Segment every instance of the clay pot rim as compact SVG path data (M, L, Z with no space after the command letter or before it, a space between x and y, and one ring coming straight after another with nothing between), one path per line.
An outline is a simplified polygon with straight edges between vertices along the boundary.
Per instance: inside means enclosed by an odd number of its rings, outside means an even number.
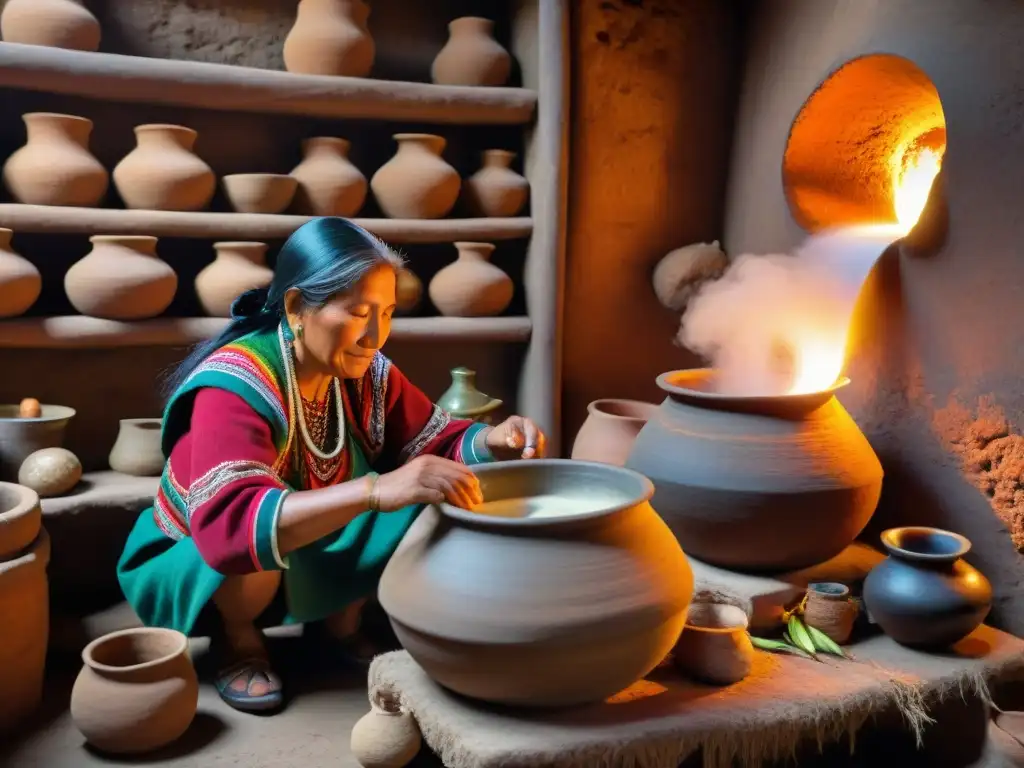
M342 137L332 136L314 136L305 138L300 141L300 146L306 146L315 143L332 144L345 147L346 149L351 148L351 140ZM395 137L399 136L396 133Z
M0 493L9 493L18 500L11 508L4 510L0 509L0 519L9 522L16 518L24 517L40 505L40 499L37 492L26 486L12 482L0 481Z
M488 156L508 158L513 159L517 156L517 151L499 148L484 149L481 154L486 158Z
M479 514L444 502L437 505L445 516L479 527L494 528L518 528L539 529L570 525L606 517L647 502L651 499L654 493L653 483L645 476L633 470L600 462L555 458L497 461L491 463L474 465L473 471L484 484L489 474L510 471L541 471L547 467L560 467L570 471L587 469L610 476L615 476L636 484L636 493L620 503L598 508L585 513L538 518L522 517L503 517Z
M489 255L495 251L497 247L494 243L475 241L454 241L452 244L458 252L464 249L469 250L475 250L484 251L483 255Z
M469 15L456 18L449 22L449 29L453 29L453 25L458 27L467 26L478 26L494 28L495 24L495 20L485 17Z
M688 613L683 632L699 632L705 634L730 634L740 631L747 631L749 627L749 617L745 611L738 606L729 603L713 602L704 602L692 603L688 608ZM709 626L705 624L697 624L691 623L691 612L695 609L704 606L717 610L723 614L723 618L729 619L735 615L736 621L727 625L715 626Z
M133 418L123 418L119 420L119 424L137 425L154 422L162 428L163 420L161 417L135 417Z
M600 398L589 403L587 409L589 414L613 420L634 423L646 423L660 406L656 403L625 398ZM612 403L628 407L639 406L641 411L649 412L647 416L631 416L614 413L604 410L602 406Z
M267 243L256 241L220 241L213 243L213 249L233 247L231 248L246 247L259 247L266 251L269 247Z
M42 118L58 118L65 121L92 125L94 121L85 117L63 113L44 111L24 113L22 117L25 122L31 119Z
M850 595L850 590L848 586L839 582L813 582L808 584L807 591L825 600L846 600Z
M145 235L108 235L94 235L90 236L89 241L94 244L103 243L122 243L155 244L160 241L158 237Z
M20 405L8 404L0 404L0 424L7 423L20 423L25 422L50 423L69 420L77 414L75 409L67 406L51 404L40 404L42 415L38 417L6 416L1 415L6 411L11 410L17 414L20 409Z
M901 559L917 562L946 563L952 562L964 556L971 550L972 544L965 536L945 529L927 526L904 526L886 529L880 536L881 542L890 554ZM915 536L945 541L956 546L948 552L934 552L918 551L904 547L907 539Z
M135 134L159 131L165 131L197 137L199 133L194 129L182 125L165 123L148 123L135 126L133 130Z
M255 180L266 182L283 182L286 184L298 183L297 179L288 174L260 172L249 173L227 174L222 177L222 182L227 183L230 181Z
M405 132L393 134L392 137L401 147L402 142L419 141L435 145L438 147L438 152L443 151L447 145L447 139L441 135L418 132Z
M834 397L836 392L851 383L848 377L840 376L830 387L810 393L771 395L741 395L723 394L682 385L691 382L706 382L715 375L715 368L692 368L674 370L663 373L656 378L656 385L675 400L703 407L713 407L725 410L736 410L769 414L787 412L809 412L823 405Z
M112 632L95 639L88 643L82 651L81 656L84 664L93 670L115 674L120 674L158 667L188 651L188 638L176 630L157 627L133 627ZM160 635L177 640L175 650L157 658L133 665L109 665L98 662L93 659L93 653L99 646L118 638L132 635Z

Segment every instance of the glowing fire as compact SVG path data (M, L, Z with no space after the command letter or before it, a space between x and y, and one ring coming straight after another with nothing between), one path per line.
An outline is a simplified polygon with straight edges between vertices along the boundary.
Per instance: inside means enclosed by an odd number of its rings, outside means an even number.
M942 151L928 147L913 147L903 152L893 171L893 203L896 219L903 231L909 233L917 223L926 204L934 181L941 168Z

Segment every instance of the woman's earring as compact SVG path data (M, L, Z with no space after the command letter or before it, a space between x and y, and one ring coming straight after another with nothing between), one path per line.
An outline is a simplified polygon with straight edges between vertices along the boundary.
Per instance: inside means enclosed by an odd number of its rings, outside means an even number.
M303 334L303 326L300 322L296 327L295 332L296 337L301 341Z

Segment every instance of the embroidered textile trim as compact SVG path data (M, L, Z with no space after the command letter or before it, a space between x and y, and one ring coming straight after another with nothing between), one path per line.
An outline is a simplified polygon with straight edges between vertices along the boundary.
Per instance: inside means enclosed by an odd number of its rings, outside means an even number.
M429 419L423 428L401 451L399 457L400 463L404 463L419 455L427 445L439 436L449 424L452 416L435 404Z
M272 480L276 488L284 489L285 485L271 467L261 462L238 460L225 462L214 467L193 482L188 492L187 503L190 518L194 511L212 499L227 485L238 480L264 476Z

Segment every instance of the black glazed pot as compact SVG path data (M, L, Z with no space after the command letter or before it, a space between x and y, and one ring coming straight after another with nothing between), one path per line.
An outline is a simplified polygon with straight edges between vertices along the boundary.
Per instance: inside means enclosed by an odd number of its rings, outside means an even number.
M962 559L971 547L970 541L962 535L931 527L901 527L884 531L880 539L890 555L870 571L863 585L863 602L872 618L888 636L903 645L921 648L947 647L966 637L984 621L991 607L992 589L986 577Z

